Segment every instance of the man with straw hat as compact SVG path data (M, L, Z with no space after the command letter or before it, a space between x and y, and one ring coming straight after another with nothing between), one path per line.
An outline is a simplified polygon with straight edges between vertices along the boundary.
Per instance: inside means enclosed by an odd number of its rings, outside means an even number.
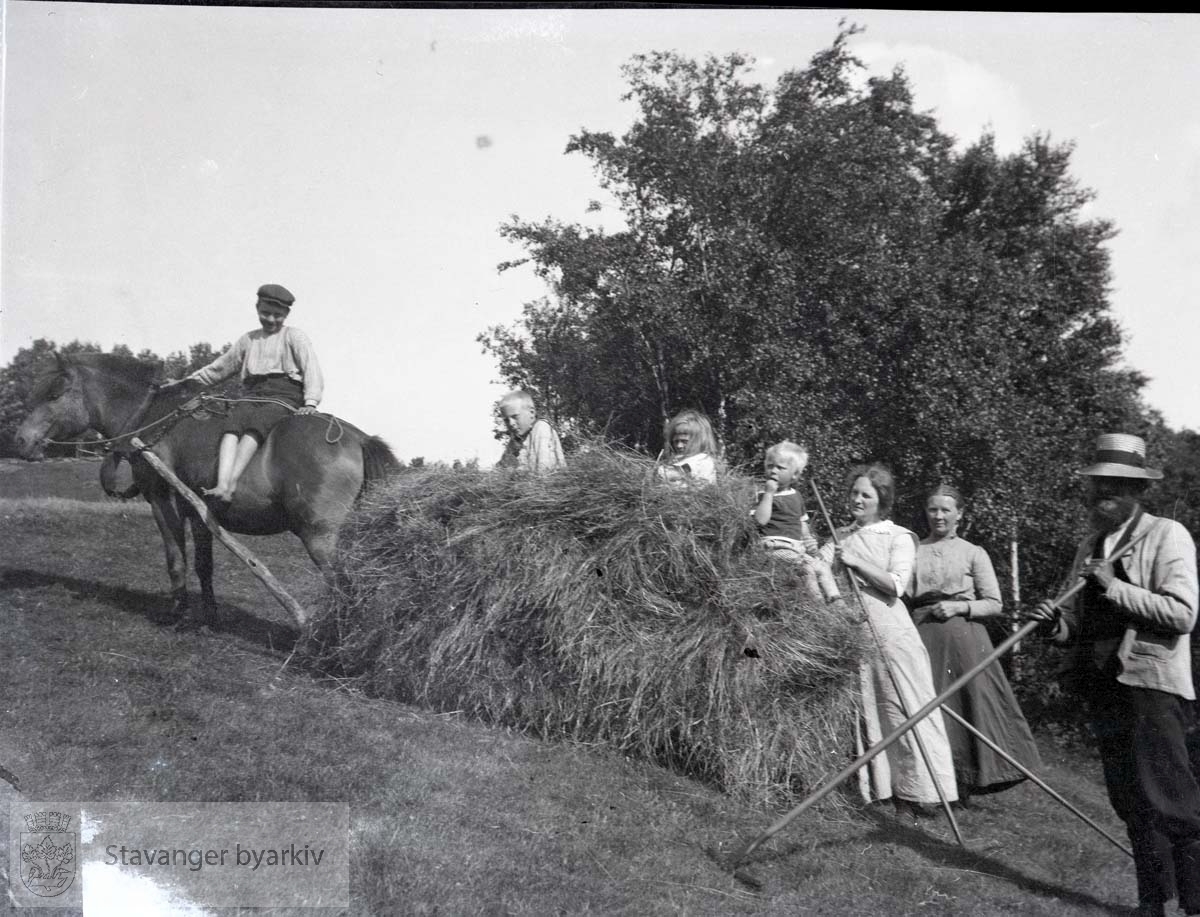
M1043 622L1052 639L1071 648L1064 667L1083 696L1100 752L1110 803L1126 825L1134 854L1140 916L1165 915L1165 904L1178 888L1180 905L1186 914L1200 914L1200 787L1190 767L1185 736L1191 723L1193 692L1189 636L1197 619L1197 574L1195 545L1188 531L1177 522L1147 514L1140 503L1150 481L1162 479L1161 471L1146 467L1144 440L1132 435L1108 434L1098 437L1093 464L1077 473L1089 477L1088 504L1092 529L1076 553L1072 576L1085 580L1081 592L1061 606L1042 601L1028 616ZM1126 545L1132 546L1120 559L1108 561Z

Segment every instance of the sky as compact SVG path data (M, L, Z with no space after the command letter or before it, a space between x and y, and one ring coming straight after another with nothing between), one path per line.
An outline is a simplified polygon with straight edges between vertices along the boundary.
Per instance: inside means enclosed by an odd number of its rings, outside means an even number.
M492 436L494 402L505 390L475 337L491 326L517 321L523 304L549 292L527 267L499 273L496 266L524 254L498 232L514 216L619 228L620 219L583 156L563 154L571 135L583 129L624 133L635 116L619 68L638 52L674 50L690 56L744 52L757 60L755 75L767 85L832 43L842 17L867 28L850 45L874 74L904 64L917 104L966 145L991 129L1002 152L1014 152L1033 131L1076 144L1072 174L1098 195L1086 214L1114 221L1112 307L1127 335L1127 363L1152 378L1145 397L1174 426L1200 429L1194 352L1200 329L1200 17L1187 15L901 12L843 9L432 9L266 8L53 3L2 0L4 32L2 197L0 201L0 366L38 338L91 341L166 354L205 340L219 346L256 327L255 291L262 283L283 283L297 298L289 320L312 338L327 382L323 408L387 439L401 459L496 461L502 448Z

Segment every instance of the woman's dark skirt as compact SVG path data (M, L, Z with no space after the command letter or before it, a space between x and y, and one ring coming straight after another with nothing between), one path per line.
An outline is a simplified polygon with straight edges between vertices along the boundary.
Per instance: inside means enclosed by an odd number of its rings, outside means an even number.
M947 706L1029 769L1036 772L1040 767L1040 757L1032 734L999 662L995 662L945 702ZM928 620L918 626L918 631L928 651L935 688L939 693L994 650L984 624L955 617L943 622ZM1024 779L1021 773L950 717L945 717L945 725L952 752L960 793L984 793L1002 790Z

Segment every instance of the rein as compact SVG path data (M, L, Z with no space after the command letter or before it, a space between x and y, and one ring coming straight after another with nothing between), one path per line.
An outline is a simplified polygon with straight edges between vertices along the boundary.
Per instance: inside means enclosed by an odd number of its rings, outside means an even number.
M204 400L209 400L212 396L201 394L189 400L162 417L150 423L130 431L123 432L115 436L96 440L58 441L46 438L44 442L51 445L103 445L106 449L121 440L155 428L174 420L185 413L190 414L200 409ZM148 408L150 399L143 403L142 408L137 412L139 417Z
M113 437L96 440L60 441L48 439L43 441L48 445L81 445L102 446L107 450L111 449L113 444L169 423L177 422L184 415L192 415L204 409L205 402L219 402L226 405L241 403L255 403L276 404L286 408L294 414L298 413L298 409L287 403L276 399L262 398L231 398L202 393L192 398L162 417L136 429L123 432ZM325 434L325 442L332 445L338 443L344 435L344 430L338 418L331 414L322 414L329 420ZM137 412L138 416L145 413L153 396L153 391ZM331 439L331 432L337 430Z

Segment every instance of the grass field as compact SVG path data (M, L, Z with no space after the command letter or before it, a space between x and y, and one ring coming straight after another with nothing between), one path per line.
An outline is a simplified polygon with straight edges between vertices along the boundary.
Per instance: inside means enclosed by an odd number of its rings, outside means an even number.
M63 461L38 465L0 464L0 605L6 627L0 677L0 764L18 776L25 799L188 801L339 801L351 806L351 914L358 915L992 915L1110 915L1130 913L1134 885L1131 861L1028 784L974 803L959 818L969 846L958 848L941 819L902 824L887 813L840 802L806 814L752 857L747 884L723 869L723 859L779 815L741 808L703 784L600 748L552 743L354 693L288 661L293 635L284 612L233 557L217 548L217 587L223 622L208 631L178 629L167 619L167 582L156 528L142 504L106 501L95 486L96 463ZM1118 836L1124 835L1107 805L1094 758L1043 743L1044 779ZM301 603L318 603L322 587L297 541L282 536L245 540ZM87 914L142 914L128 901L89 901Z

